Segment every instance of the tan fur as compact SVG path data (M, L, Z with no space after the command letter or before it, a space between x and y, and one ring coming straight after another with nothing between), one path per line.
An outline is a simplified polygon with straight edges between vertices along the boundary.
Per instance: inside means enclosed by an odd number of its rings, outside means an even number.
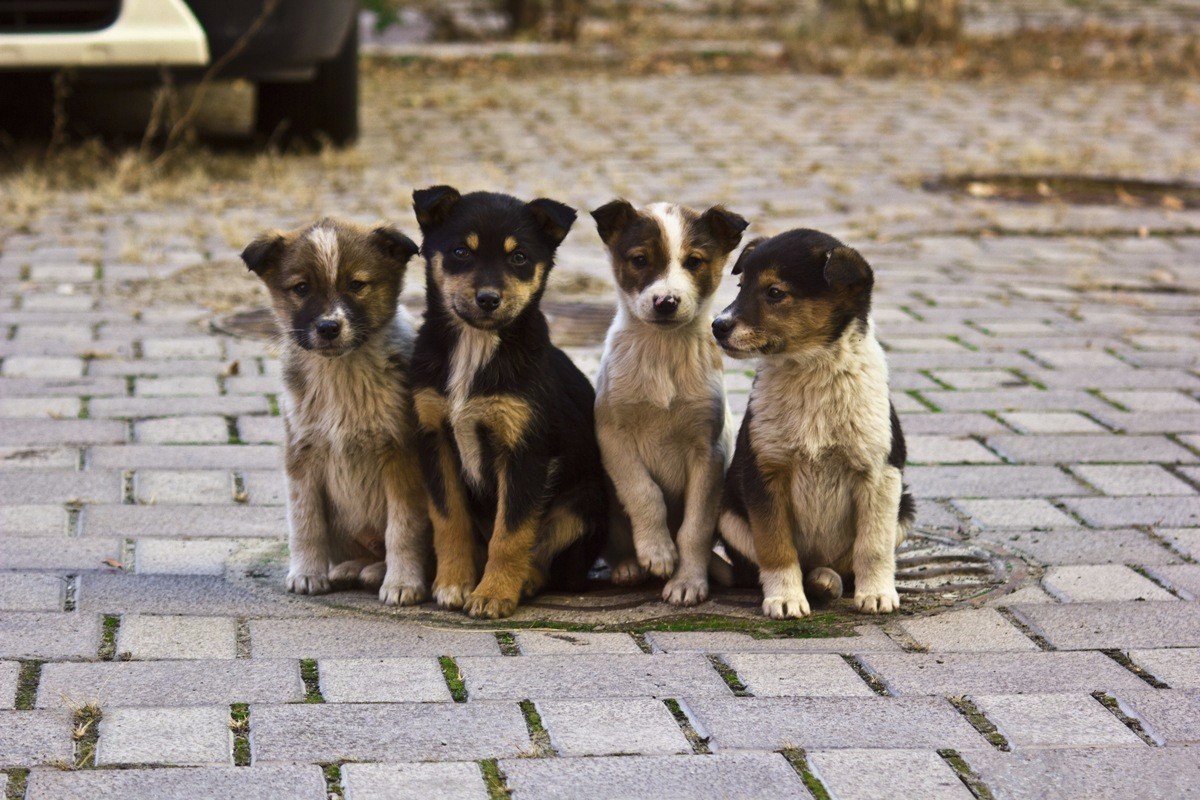
M518 245L518 242L515 237L510 236L505 238L503 244L504 252L510 254L515 251Z
M474 233L470 233L464 238L469 249L473 251L477 251L479 247L479 242L480 242L478 234Z
M515 609L533 569L533 550L541 514L530 515L514 528L510 528L507 523L508 471L519 467L504 463L497 472L497 508L493 530L488 546L487 562L481 581L471 594L465 606L466 612L472 617L497 618L510 616Z

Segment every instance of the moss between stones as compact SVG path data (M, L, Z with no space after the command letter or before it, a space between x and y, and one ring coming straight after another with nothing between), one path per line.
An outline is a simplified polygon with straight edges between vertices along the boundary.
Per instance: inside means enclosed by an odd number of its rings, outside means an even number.
M479 762L479 766L486 784L489 800L507 800L511 795L511 791L507 786L505 776L499 768L497 759L487 759Z
M829 793L808 765L806 754L802 749L789 748L781 752L816 800L831 800Z
M30 710L35 707L37 691L43 664L41 660L21 661L17 691L14 707L17 710Z
M234 735L233 753L235 766L250 766L251 754L249 738L250 720L249 704L243 703L231 704L229 726Z
M454 658L447 656L440 656L439 661L443 674L454 701L459 703L467 701L467 692L460 668Z

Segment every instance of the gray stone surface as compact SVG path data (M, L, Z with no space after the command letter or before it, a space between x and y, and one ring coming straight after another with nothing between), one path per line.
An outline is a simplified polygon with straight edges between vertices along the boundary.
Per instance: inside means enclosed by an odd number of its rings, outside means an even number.
M541 800L577 800L581 798L611 798L615 800L636 800L663 797L665 792L692 800L780 800L812 797L783 756L775 753L728 753L714 755L640 756L578 759L531 759L502 761L500 766L506 775L515 800L526 798Z
M20 663L13 661L0 661L0 710L14 708L15 699L21 667Z
M84 536L136 536L140 535L161 536L282 537L286 532L284 511L279 508L230 505L226 507L183 505L97 505L89 508L84 519Z
M0 473L0 496L16 499L23 503L60 503L67 501L105 503L116 503L121 501L121 474L115 471L75 471L73 462L70 470L26 470Z
M1156 601L1168 601L1176 599L1171 594L1143 576L1123 565L1083 565L1055 567L1047 571L1043 579L1043 584L1047 591L1064 602L1110 601L1128 600L1133 601L1151 600Z
M117 654L128 654L135 659L233 659L236 654L236 620L228 617L198 617L127 615L122 620L116 644Z
M749 692L756 696L773 697L842 696L873 697L873 691L841 657L831 654L795 655L791 654L728 653L721 658L735 671Z
M1136 495L1192 495L1196 492L1191 486L1175 477L1159 465L1141 465L1135 464L1119 465L1083 464L1072 467L1074 473L1107 495L1119 496Z
M229 504L233 502L233 480L229 472L217 470L140 470L135 474L134 485L135 498L139 503L162 504Z
M71 714L64 711L0 711L0 768L66 763L71 763L73 755L72 724Z
M1057 648L1067 650L1125 648L1200 647L1200 607L1192 603L1166 602L1141 602L1137 603L1093 603L1056 606L1043 605L1013 606L1013 612Z
M986 438L988 445L1010 460L1025 463L1056 463L1135 462L1196 463L1197 456L1164 437L1145 435L1098 435L1080 434L1039 436L997 435Z
M40 659L75 658L94 658L100 645L101 621L97 615L81 613L50 613L0 612L0 657Z
M151 708L111 708L105 710L100 723L96 760L98 766L127 764L140 765L153 764L198 766L232 764L232 733L229 726L230 714L228 706L218 707Z
M914 640L931 651L940 652L1034 651L1038 649L1036 644L996 611L991 609L970 609L950 612L929 618L902 619L899 624Z
M1177 689L1166 690L1146 688L1138 691L1128 691L1117 694L1117 699L1123 711L1142 722L1150 735L1156 742L1167 745L1200 744L1200 691Z
M953 506L971 519L973 523L984 529L1043 529L1076 527L1079 523L1045 499L966 499L953 501Z
M948 498L1008 498L1053 497L1090 494L1090 490L1056 467L1043 466L996 465L944 467L916 466L905 468L905 478L917 497Z
M864 654L860 657L865 666L881 679L890 692L897 695L1017 694L1027 692L1086 692L1141 688L1145 685L1139 678L1103 654L1094 652L942 653L937 654L901 653Z
M458 630L398 624L392 621L347 618L334 620L309 619L305 620L253 620L250 624L252 651L255 658L385 658L399 656L428 656L499 655L500 651L494 635L490 632Z
M1200 598L1200 565L1192 563L1172 565L1147 567L1147 573L1154 579L1175 592L1184 599L1194 601Z
M1014 748L1078 746L1138 746L1142 740L1088 693L1060 694L974 695L970 698Z
M547 655L568 654L583 655L600 653L609 654L637 654L642 652L633 638L626 633L556 632L544 632L526 631L515 635L517 645L523 655Z
M143 538L136 543L135 569L139 574L192 575L223 575L228 557L237 549L237 543L227 539L206 539L170 540Z
M90 770L83 771L33 770L29 777L26 800L94 800L101 797L119 797L125 800L215 800L221 798L251 797L255 800L326 800L325 782L320 768L316 766L287 765L244 768L208 767L165 769Z
M997 796L1014 800L1043 800L1049 796L1060 800L1127 800L1131 798L1193 798L1200 783L1200 752L1193 748L1156 749L1141 746L1125 748L1036 749L1003 753L989 748L963 754L967 761Z
M470 697L483 700L539 698L547 699L576 698L636 697L674 698L686 693L694 695L727 696L731 691L705 657L694 654L634 655L599 655L585 661L558 655L489 658L485 657L459 658L458 662Z
M935 751L905 750L882 751L877 749L861 750L848 749L811 752L807 756L810 767L832 796L841 800L877 800L882 797L907 798L922 798L926 800L970 800L973 796L956 774Z
M593 700L537 700L536 706L555 750L562 756L598 756L640 754L646 755L692 753L692 748L670 711L662 701L648 698Z
M66 582L63 577L53 574L38 574L3 572L0 576L0 610L9 611L56 611L61 609Z
M733 632L683 632L651 631L646 634L646 639L657 652L680 653L729 653L851 653L881 651L899 651L899 646L882 632L877 626L861 626L856 629L857 635L847 636L792 639L788 638L755 638L743 633Z
M341 771L345 800L394 800L398 798L437 798L441 800L488 800L489 795L479 765L467 762L434 762L410 764L345 764Z
M1200 649L1190 648L1162 649L1130 650L1127 654L1133 662L1147 671L1159 680L1176 689L1200 689Z
M320 689L325 700L330 703L427 702L449 702L452 698L440 665L435 657L420 658L322 659L318 664Z
M1064 500L1065 504L1088 524L1097 527L1124 527L1140 525L1173 527L1178 526L1200 526L1200 496L1185 497L1138 497L1118 498L1114 497L1070 498Z
M54 663L44 665L37 698L38 708L73 707L93 701L103 707L149 707L227 705L234 703L291 702L302 700L305 695L298 661L256 659L250 660L209 660L158 662Z
M515 756L534 751L518 703L464 703L270 705L251 707L251 741L254 763L287 762L325 763L346 760L371 761L456 761Z
M1038 562L1049 565L1065 565L1074 564L1091 565L1109 563L1148 565L1174 563L1178 561L1178 556L1143 532L1135 530L1092 530L1073 529L1023 532L993 532L982 534L981 538L995 542L1008 549L1031 556Z

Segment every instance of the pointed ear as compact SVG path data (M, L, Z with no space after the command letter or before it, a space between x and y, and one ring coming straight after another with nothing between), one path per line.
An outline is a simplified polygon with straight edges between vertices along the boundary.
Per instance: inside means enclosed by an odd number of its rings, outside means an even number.
M743 233L750 224L743 217L718 205L710 208L702 214L699 220L700 224L707 229L726 254L732 252L740 241Z
M414 209L421 231L425 232L443 223L453 208L461 198L461 194L453 187L446 185L439 185L414 191L412 196Z
M748 243L743 249L735 263L731 275L737 275L742 274L746 260L753 250L766 240L766 237L758 237Z
M539 198L528 203L526 207L535 218L541 230L553 246L557 247L565 238L576 217L575 209L556 201L545 198Z
M623 199L616 199L593 210L591 214L597 225L597 230L602 241L607 244L624 229L636 216L637 212L631 203Z
M249 270L261 277L267 272L277 266L284 250L285 244L284 235L278 231L271 231L260 234L241 252L241 257Z
M824 270L824 278L829 286L835 288L841 288L864 284L870 285L873 281L873 272L864 258L854 249L844 246L837 246L827 252Z
M370 243L377 249L403 267L420 250L414 241L394 227L388 226L381 226L374 229L370 235Z

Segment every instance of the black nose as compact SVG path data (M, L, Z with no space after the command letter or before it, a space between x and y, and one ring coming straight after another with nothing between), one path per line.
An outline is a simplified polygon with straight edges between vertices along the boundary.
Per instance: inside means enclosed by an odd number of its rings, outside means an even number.
M712 330L717 339L723 339L729 335L735 326L735 321L731 318L722 316L715 319L712 325Z
M653 298L653 304L655 311L659 316L666 317L672 316L678 308L679 304L679 299L674 296L657 296Z
M483 310L489 312L496 310L499 306L501 302L501 295L497 292L493 290L482 290L477 292L476 297L477 305Z
M341 323L336 320L321 320L315 326L316 332L323 338L327 340L333 340L338 336L341 330Z

